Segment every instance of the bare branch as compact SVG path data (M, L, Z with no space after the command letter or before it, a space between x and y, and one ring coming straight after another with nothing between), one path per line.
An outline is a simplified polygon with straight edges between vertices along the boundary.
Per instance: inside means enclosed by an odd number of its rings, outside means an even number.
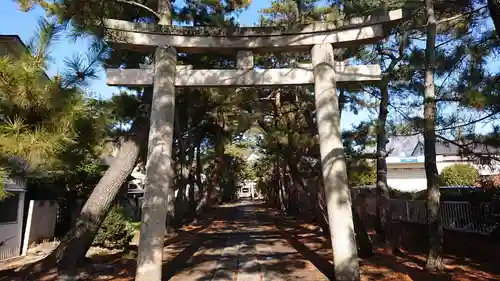
M436 131L443 131L453 129L455 129L472 125L485 120L494 116L498 114L498 112L493 112L489 114L478 119L465 123L447 127L436 129Z
M481 10L487 8L486 4L485 6L481 6L480 8L464 13L451 17L440 20L439 20L437 24L440 24L451 21L464 17L468 16Z
M454 37L448 40L436 45L436 48L439 48L454 41L456 41L461 38L465 36L473 34L472 33L472 31L469 31L469 32L462 34L458 37Z
M469 147L476 144L483 144L484 146L484 143L475 141L472 141L465 144L459 142L454 140L449 139L440 135L436 135L436 137L446 142L448 142L459 147L466 156L470 156L479 157L477 158L483 157L483 153L474 152L474 150ZM488 158L491 159L498 161L500 160L499 158L495 156L490 154L489 156L488 154Z
M437 127L436 132L440 131L444 131L468 126L481 122L494 116L500 113L498 112L493 112L480 118L469 122L464 123L446 127L438 128ZM388 106L395 110L398 113L405 119L410 122L414 121L412 118L408 117L408 115L402 111L397 107L394 105L388 102ZM397 135L400 136L410 136L417 135L423 133L423 132L419 130L413 133L401 135ZM365 92L367 93L373 97L380 100L381 98L372 92L368 91Z
M160 14L159 14L152 9L143 4L134 1L128 0L117 0L115 1L120 2L136 6L146 10L151 13L159 19L161 18Z

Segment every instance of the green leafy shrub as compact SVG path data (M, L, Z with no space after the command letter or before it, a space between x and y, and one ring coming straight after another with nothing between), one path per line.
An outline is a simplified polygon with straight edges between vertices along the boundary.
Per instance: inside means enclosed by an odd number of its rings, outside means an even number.
M99 230L93 241L93 246L98 246L108 248L125 248L129 244L132 239L134 235L134 229L132 225L127 221L125 216L121 207L115 205L108 213Z
M1 201L7 198L9 194L5 189L5 180L6 180L8 175L6 171L6 170L1 167L0 168L0 201Z
M478 180L479 175L476 169L472 165L468 164L455 164L444 168L441 173L441 177L444 185L451 186L472 186L476 184Z
M374 185L376 182L376 166L364 160L356 161L348 164L348 178L350 186L359 186Z
M389 195L391 199L411 200L418 200L421 192L411 191L403 191L391 188L390 190L389 188Z

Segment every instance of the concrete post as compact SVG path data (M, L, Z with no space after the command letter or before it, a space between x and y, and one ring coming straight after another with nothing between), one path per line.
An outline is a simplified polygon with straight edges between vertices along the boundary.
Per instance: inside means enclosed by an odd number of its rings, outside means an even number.
M140 233L139 250L137 261L136 281L161 281L162 254L163 254L167 201L172 186L173 176L172 158L171 160L174 125L175 97L175 89L174 85L177 54L175 48L160 46L155 52L154 83L148 149L148 156L146 168L146 182Z
M22 247L21 254L24 257L27 253L29 245L29 239L31 230L34 205L35 201L30 199L29 203L28 212L26 222L25 230Z
M340 117L336 87L333 50L332 44L316 44L312 49L312 59L314 70L314 80L315 102L316 106L322 168L328 215L334 259L336 281L356 281L360 279L356 244L351 205L351 199L348 185L344 152L340 131Z
M18 240L16 247L17 247L16 251L16 255L19 255L22 250L23 242L22 236L23 228L24 208L25 194L27 193L24 191L18 193L19 195L18 207L17 214L18 232L16 237L14 238ZM23 186L25 190L26 188L26 184L23 180Z
M244 51L238 51L237 54L237 69L246 70L250 70L254 68L254 61L253 52L251 51L246 50Z

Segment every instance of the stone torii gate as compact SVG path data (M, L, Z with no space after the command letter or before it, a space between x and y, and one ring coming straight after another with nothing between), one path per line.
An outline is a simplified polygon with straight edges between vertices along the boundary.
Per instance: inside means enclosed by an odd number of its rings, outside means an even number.
M146 69L107 69L108 85L123 86L153 86L153 94L146 174L146 182L138 261L138 271L148 272L149 277L161 278L161 268L154 264L161 264L163 249L163 240L155 239L163 236L165 230L166 204L173 177L171 163L175 102L175 87L237 87L301 85L314 84L314 89L322 167L336 274L338 281L359 279L359 273L352 216L350 194L348 186L343 146L341 138L339 110L336 88L346 83L381 80L380 65L349 65L334 61L334 49L343 47L377 42L386 36L386 30L403 16L402 10L393 10L382 15L353 19L341 26L323 23L314 24L297 28L237 28L233 30L205 27L183 27L159 26L108 19L105 23L107 30L107 40L117 48L125 48L155 53L154 67ZM177 65L177 52L184 53L237 52L237 69L194 69L190 66ZM254 69L253 53L278 52L284 51L311 51L312 64L297 64L295 68L273 69Z

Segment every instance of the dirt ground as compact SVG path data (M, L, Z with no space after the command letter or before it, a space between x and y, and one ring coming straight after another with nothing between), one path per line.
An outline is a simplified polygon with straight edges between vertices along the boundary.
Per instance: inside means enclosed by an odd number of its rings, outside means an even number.
M187 226L179 231L176 236L170 237L165 240L163 280L242 280L243 276L248 280L266 281L271 280L333 280L333 258L328 237L323 236L318 226L308 223L304 223L290 217L285 218L263 205L254 205L242 206L230 205L218 209L195 225ZM451 256L445 256L446 270L440 274L432 275L424 271L425 257L424 253L414 253L404 252L398 256L388 256L383 254L380 248L372 258L360 259L361 280L402 281L452 280L463 281L467 280L484 281L500 280L500 265L490 264L486 262L480 263L470 259ZM99 280L130 281L134 279L135 271L135 259L137 255L137 246L132 245L129 249L117 252L97 251L89 258L85 266L80 269L80 280ZM23 262L30 263L37 259L26 259L25 261L17 260L9 265L4 263L4 270L0 271L0 281L38 280L45 281L55 281L57 277L56 269L46 269L43 274L29 276L29 270L20 266ZM240 249L235 258L234 268L228 268L225 279L215 278L221 275L221 258L235 245ZM260 265L258 270L242 270L242 250L245 246L250 250L244 254ZM5 269L7 266L16 268Z
M365 259L360 259L360 263L361 281L375 280L380 281L406 281L449 280L464 281L468 280L475 281L487 281L500 280L500 265L495 262L481 262L475 261L469 258L450 255L445 255L445 270L438 274L428 274L424 269L426 258L425 252L408 252L401 248L402 253L397 255L386 255L381 248L375 248L375 256ZM332 280L334 280L332 271L333 263L333 257L329 237L322 235L319 227L313 224L296 222L294 218L287 218L281 222L281 229L285 232L289 239L293 239L303 248L301 253L308 256L309 260L317 260L316 267L321 270Z

